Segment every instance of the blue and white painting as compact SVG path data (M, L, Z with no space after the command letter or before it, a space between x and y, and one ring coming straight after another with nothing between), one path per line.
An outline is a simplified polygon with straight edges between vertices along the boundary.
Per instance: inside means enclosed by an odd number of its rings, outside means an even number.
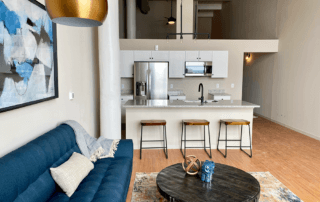
M55 52L55 28L47 13L44 9L44 6L36 2L27 0L0 0L0 112L24 106L57 97L58 96L56 75L57 71Z

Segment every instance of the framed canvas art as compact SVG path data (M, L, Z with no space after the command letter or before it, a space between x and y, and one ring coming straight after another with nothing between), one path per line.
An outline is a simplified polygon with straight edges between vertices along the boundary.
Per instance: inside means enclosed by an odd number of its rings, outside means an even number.
M0 0L0 112L6 111L34 104L53 99L58 98L58 81L57 62L56 27L48 15L43 5L34 0Z

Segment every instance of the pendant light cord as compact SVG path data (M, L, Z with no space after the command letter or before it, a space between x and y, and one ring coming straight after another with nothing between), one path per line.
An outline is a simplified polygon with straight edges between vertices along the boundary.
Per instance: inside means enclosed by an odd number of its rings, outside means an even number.
M181 25L181 30L180 35L180 39L183 39L182 32L182 0L181 1L181 23L180 21Z

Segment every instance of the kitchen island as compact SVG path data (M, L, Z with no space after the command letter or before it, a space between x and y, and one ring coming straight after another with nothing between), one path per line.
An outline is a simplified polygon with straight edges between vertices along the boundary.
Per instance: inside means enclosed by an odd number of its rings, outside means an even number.
M198 101L162 100L130 100L123 106L126 110L126 139L132 139L134 144L134 149L139 149L141 132L140 123L141 120L148 120L157 119L166 120L167 124L167 131L168 149L179 149L181 145L182 119L207 119L210 123L211 145L212 149L216 149L219 130L219 124L221 119L244 119L251 122L251 130L252 132L253 108L258 108L261 106L238 100L224 100L216 102L210 101L202 104ZM162 127L144 127L143 136L143 140L157 140L162 139ZM203 139L204 127L198 126L187 126L187 139ZM228 139L240 139L240 126L228 126ZM248 127L243 127L243 146L249 145ZM163 146L160 143L147 142L143 143L143 147ZM203 142L188 142L186 146L203 146ZM221 139L224 139L225 135L225 126L222 124L221 133ZM238 146L240 142L228 142L228 146ZM220 142L221 148L224 148L224 142ZM209 134L207 130L205 134Z

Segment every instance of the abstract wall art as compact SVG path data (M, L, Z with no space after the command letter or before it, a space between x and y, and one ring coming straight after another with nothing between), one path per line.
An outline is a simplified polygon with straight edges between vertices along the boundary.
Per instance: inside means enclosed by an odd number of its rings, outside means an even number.
M0 0L0 112L6 111L53 99L58 98L57 56L56 37L56 28L54 23L50 19L43 5L33 0Z

